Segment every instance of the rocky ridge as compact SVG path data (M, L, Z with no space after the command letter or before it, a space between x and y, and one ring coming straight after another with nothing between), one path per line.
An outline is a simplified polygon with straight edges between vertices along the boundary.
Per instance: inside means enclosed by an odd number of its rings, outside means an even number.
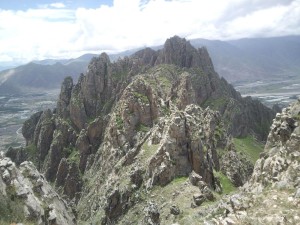
M4 157L1 152L0 157L0 203L1 201L0 212L1 216L0 223L3 223L7 220L11 222L32 222L36 224L75 224L75 218L68 205L53 189L50 184L46 181L45 177L38 172L32 162L25 161L21 163L18 168L9 158Z
M215 218L207 220L201 220L207 224L266 224L299 224L300 218L300 213L299 209L300 205L300 119L300 98L299 100L276 115L272 125L264 151L255 165L253 174L249 180L241 189L241 191L233 195L226 197L212 207L208 207L200 212L204 215L208 215Z
M138 220L142 215L134 207L145 204L146 216L145 221L157 223L157 206L146 197L158 187L169 187L175 180L195 173L197 182L183 184L190 196L194 196L192 202L184 198L186 203L196 208L204 202L213 200L215 193L222 193L222 186L215 173L221 169L238 186L242 185L250 175L253 167L237 166L231 169L225 162L223 153L233 154L239 162L240 155L231 146L229 136L238 136L255 135L259 140L266 138L273 112L250 98L242 98L238 92L215 72L206 48L195 49L185 40L176 36L167 40L163 49L158 51L146 49L112 63L105 53L92 60L86 73L80 76L77 84L69 77L64 80L56 109L52 112L48 110L35 114L25 123L22 131L27 143L26 156L12 150L11 154L18 163L28 159L33 160L46 179L55 184L59 193L71 202L78 214L77 220L81 223L126 223L126 216L134 212L138 215ZM178 214L178 207L171 204L173 214Z

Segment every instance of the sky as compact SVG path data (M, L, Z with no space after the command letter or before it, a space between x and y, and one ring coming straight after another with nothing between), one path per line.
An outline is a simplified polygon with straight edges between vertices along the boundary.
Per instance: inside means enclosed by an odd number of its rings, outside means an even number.
M159 45L163 44L167 38L178 35L187 39L201 38L210 39L227 40L251 37L267 37L291 35L300 35L300 0L60 0L55 1L43 0L0 0L0 64L15 63L25 63L33 60L70 58L74 58L87 53L100 53L104 51L110 53L114 53L134 48Z

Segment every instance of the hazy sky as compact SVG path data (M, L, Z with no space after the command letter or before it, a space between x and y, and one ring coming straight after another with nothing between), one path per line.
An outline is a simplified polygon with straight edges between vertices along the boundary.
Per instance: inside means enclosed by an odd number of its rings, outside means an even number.
M223 40L247 37L256 37L294 35L300 35L300 0L116 0L112 1L106 0L71 0L57 1L41 0L37 1L31 0L0 0L0 67L3 62L19 61L27 62L32 60L50 58L64 58L77 57L87 52L98 53L103 51L114 52L138 47L158 45L162 44L166 38L176 35L189 39L196 38L219 39Z

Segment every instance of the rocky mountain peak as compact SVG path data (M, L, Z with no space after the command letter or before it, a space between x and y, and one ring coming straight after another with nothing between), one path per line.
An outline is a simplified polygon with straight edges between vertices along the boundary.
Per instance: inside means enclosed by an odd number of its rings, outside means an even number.
M185 38L181 38L175 35L174 37L167 39L164 45L164 47L161 51L155 64L174 64L178 66L187 68L196 67L202 68L206 72L213 70L213 65L211 60L207 51L205 47L198 49L194 48Z
M132 218L126 220L127 212L135 212L135 205L144 206L150 192L154 193L156 189L167 187L180 177L192 177L193 182L185 185L189 192L190 196L194 196L193 208L214 199L213 192L221 192L222 188L216 173L231 174L227 177L237 186L241 186L247 179L254 165L244 166L240 164L240 155L228 146L230 134L235 137L254 134L262 140L266 135L273 115L272 111L249 98L244 99L223 79L215 72L206 48L196 49L187 41L176 36L167 40L163 49L158 51L147 48L115 62L110 62L107 54L103 53L98 57L92 59L85 74L82 74L76 85L69 77L63 82L57 109L52 112L49 110L33 116L24 124L24 135L28 143L25 149L30 152L29 160L34 159L47 179L54 182L59 191L75 204L79 222L108 224L109 222L125 224L120 220L132 221ZM190 198L185 198L186 203L189 211L191 207ZM236 167L230 167L233 157ZM224 163L224 155L227 155L228 163ZM178 194L169 193L170 199ZM173 207L175 214L179 211L177 207ZM29 130L33 135L25 131Z
M66 77L63 82L61 88L61 90L58 102L57 103L57 110L58 114L65 118L69 115L68 113L67 106L69 105L72 91L73 85L73 81L72 77Z
M155 63L157 59L158 54L157 51L154 50L150 48L146 48L144 49L143 49L137 52L132 55L134 58L138 58L142 60L143 63L147 65L147 64L153 66Z
M108 63L110 63L110 59L107 53L104 52L102 53L97 57L92 58L91 63L90 61L89 67L90 69L95 68L95 64L100 65L98 66L104 65Z

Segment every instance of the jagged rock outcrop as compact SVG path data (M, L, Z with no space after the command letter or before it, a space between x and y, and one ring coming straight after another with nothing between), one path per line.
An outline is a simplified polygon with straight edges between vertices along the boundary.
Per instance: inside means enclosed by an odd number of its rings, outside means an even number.
M38 172L33 163L26 161L20 164L19 169L9 158L4 157L1 152L0 157L0 200L1 204L0 208L1 222L16 222L14 223L30 221L36 224L75 224L75 217L64 200L60 198L43 176Z
M110 69L111 65L110 60L108 54L102 53L98 59L93 59L89 66L86 74L83 81L82 88L83 103L87 116L92 118L96 117L99 112L106 101L111 98L113 89L112 84L110 73Z
M299 100L276 115L272 125L264 151L261 155L260 159L256 162L253 173L250 179L242 188L240 192L224 198L214 206L203 209L201 213L206 220L205 222L209 224L299 224L300 214L299 208L300 206L300 136L300 98ZM213 219L207 219L206 214L213 215Z
M12 159L12 161L16 163L16 165L20 165L22 162L27 161L28 157L29 159L29 154L27 150L25 148L21 147L17 148L9 147L5 154L5 156Z
M178 176L188 176L193 170L200 175L210 188L216 188L213 172L213 168L219 170L219 165L216 148L225 148L227 141L220 114L209 109L203 110L194 104L188 105L184 104L185 99L173 97L174 101L185 110L181 111L168 99L170 89L159 83L157 79L163 75L164 69L150 76L146 77L144 75L136 76L132 82L124 91L109 120L102 144L96 154L94 164L86 173L86 179L95 181L97 185L93 182L85 187L83 196L90 196L80 199L79 204L80 219L92 221L95 217L102 218L102 224L108 221L115 222L131 208L136 202L133 196L140 187L145 190L150 189L157 185L165 186ZM112 200L106 201L101 196L105 194ZM84 208L87 204L91 204L91 208ZM124 172L123 167L129 168ZM102 205L106 205L103 209Z
M203 190L188 183L186 188L190 190L190 197L198 193L199 199L213 200L212 190L220 192L221 186L213 173L220 170L219 152L227 147L229 134L235 136L256 135L260 140L265 138L273 112L250 98L242 98L238 92L215 72L210 58L205 48L195 49L186 40L175 36L167 40L162 50L156 51L147 48L115 62L110 62L109 57L104 53L92 60L86 73L80 76L76 85L68 76L63 82L57 108L52 113L50 110L37 114L25 123L23 128L28 148L34 153L29 158L33 158L47 179L55 184L60 192L73 202L78 211L78 221L94 223L116 223L126 217L139 202L145 202L140 193L150 192L158 186L162 187L167 186L179 177L187 177L193 171L200 176L207 187ZM246 180L239 178L238 185ZM230 174L237 174L239 167Z
M145 209L145 216L144 220L145 224L152 225L159 225L160 223L160 215L158 207L155 203L151 202L149 202L149 203Z
M42 113L41 117L38 124L37 125L35 131L35 141L39 155L38 154L39 161L43 162L49 151L51 143L52 143L54 128L55 130L55 125L53 120L53 116L51 110L48 109Z
M61 194L71 200L75 202L77 202L79 198L79 194L82 188L81 172L76 161L71 161L64 158L62 158L58 167L58 170L56 175L55 184L58 189L59 189Z
M246 183L252 174L253 170L253 165L250 160L236 152L237 151L229 151L225 153L225 154L222 158L222 160L221 171L230 179L233 184L237 187L241 186Z
M236 150L234 145L233 143L229 143L229 144L226 148L226 150L222 155L220 158L220 169L222 173L226 175L236 187L242 186L244 184L248 181L252 174L254 165L253 164L246 156Z
M93 221L93 218L101 218L102 223L115 222L137 203L134 196L139 189L149 190L157 185L165 186L177 177L188 176L193 170L203 177L202 182L207 183L202 194L210 200L212 199L212 193L208 191L209 187L215 190L216 184L212 169L219 169L219 164L216 149L227 146L226 132L222 133L222 122L219 114L209 109L203 110L197 105L188 105L182 113L173 104L172 113L158 119L158 115L164 115L165 111L159 111L165 103L158 95L155 90L148 86L152 90L146 93L145 81L141 75L125 90L110 120L103 144L99 149L94 164L86 174L88 180L95 180L92 184L84 187L83 196L89 196L79 200L79 219ZM91 208L84 208L88 203ZM141 111L149 114L140 114ZM107 198L101 198L103 194ZM125 172L123 167L127 168Z
M22 134L26 141L26 144L27 146L31 144L35 144L37 143L33 143L34 137L34 132L38 122L42 114L42 112L38 112L34 114L29 118L29 119L24 122L22 129Z
M281 188L296 187L300 187L300 166L299 162L300 156L300 100L294 104L282 110L282 113L277 113L276 117L273 121L264 152L261 154L261 158L256 162L253 174L249 184L252 189L255 187L259 188L260 186L265 187L269 185L276 186Z
M144 49L139 51L133 54L132 57L140 59L142 59L142 63L146 65L154 66L158 56L158 52L150 48L146 48Z
M176 65L180 67L193 68L191 67L197 68L201 68L204 72L208 73L214 70L213 65L206 48L204 47L199 49L195 49L190 43L183 39L177 36L171 38L166 40L164 47L159 53L157 59L155 63L156 65L161 64L171 64Z
M68 118L69 116L69 111L68 106L70 103L71 96L73 87L73 81L72 77L66 77L63 82L61 86L61 90L59 98L57 104L57 114L59 115L63 118Z
M219 163L216 150L217 146L224 148L226 143L226 137L222 136L216 138L214 135L214 131L222 127L220 116L215 112L208 110L202 111L201 108L194 105L188 105L183 113L176 112L170 115L170 120L165 122L165 128L161 135L161 141L159 142L159 146L153 158L150 160L147 172L151 178L149 181L149 185L154 185L156 184L163 185L167 184L176 177L181 176L187 176L193 171L200 175L209 186L215 188L213 172L213 168L219 169Z

